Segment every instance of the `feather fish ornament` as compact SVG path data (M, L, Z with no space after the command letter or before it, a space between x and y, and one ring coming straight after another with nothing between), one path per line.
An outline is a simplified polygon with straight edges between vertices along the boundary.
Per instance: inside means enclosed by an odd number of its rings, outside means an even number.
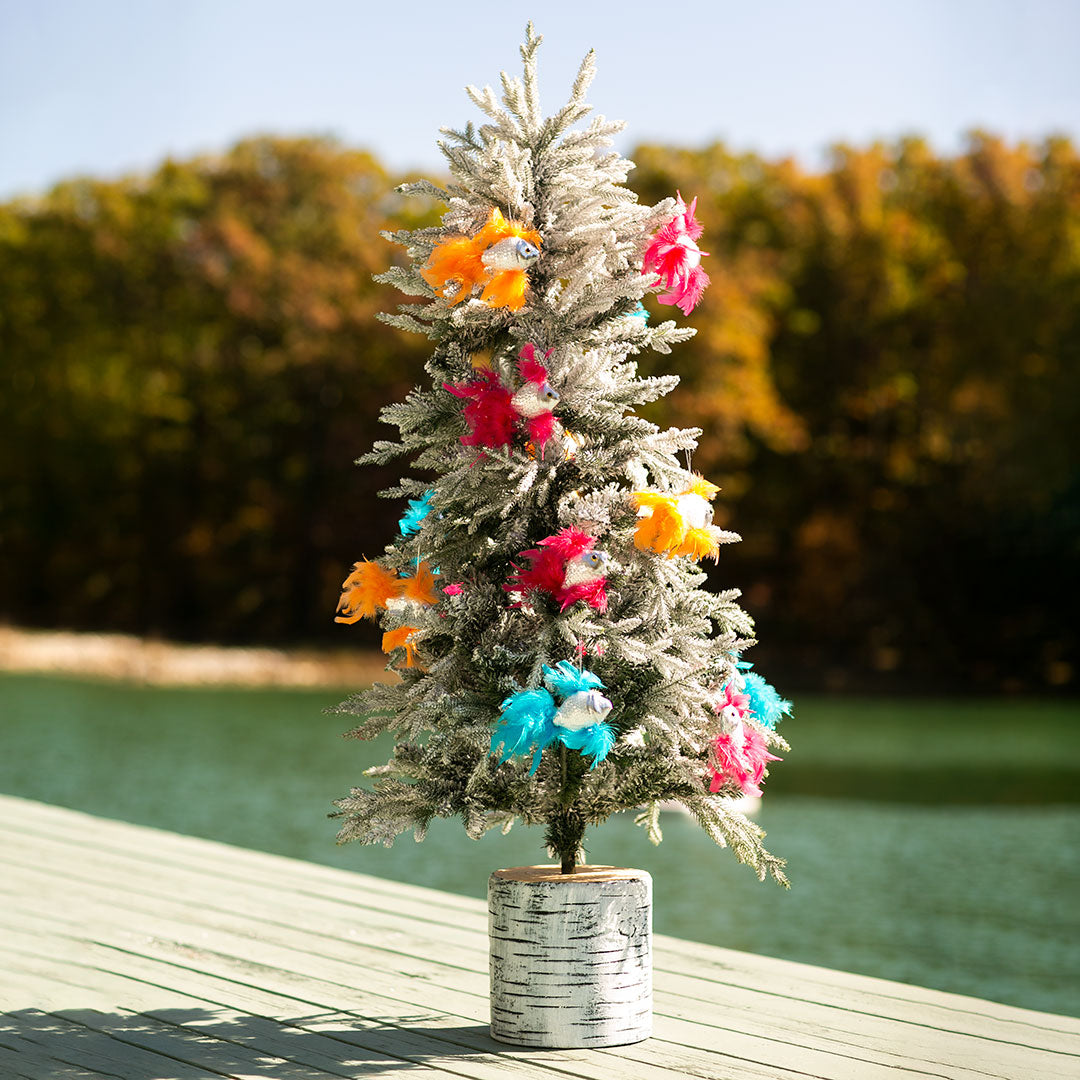
M438 603L441 598L438 593L434 574L426 562L419 562L414 576L403 578L379 564L366 560L354 564L354 570L345 581L337 609L344 613L335 617L337 623L355 624L362 618L375 618L379 610L401 612ZM402 626L383 633L382 650L389 655L395 648L404 648L407 668L416 666L416 635L420 633L420 628L413 626Z
M642 274L658 274L656 284L667 290L657 298L660 304L677 306L688 316L699 302L710 279L700 265L702 256L709 254L700 250L697 242L704 229L695 218L696 198L687 206L677 192L675 216L654 234L643 258Z
M710 750L710 767L713 773L709 787L711 792L718 792L725 784L734 783L744 794L758 799L762 794L760 785L765 775L768 762L782 760L769 752L763 736L751 726L744 725L731 734L721 733L716 736Z
M744 795L758 799L762 794L760 786L769 762L782 760L769 752L764 736L751 724L743 722L752 716L752 695L740 691L733 680L725 685L715 706L722 727L710 745L709 766L712 773L709 790L715 793L728 784L735 784Z
M535 774L544 750L558 742L592 759L590 768L595 768L609 753L616 741L615 730L604 721L613 708L611 701L599 692L604 685L593 672L579 670L569 661L562 661L554 668L544 664L542 671L545 686L516 692L502 702L500 719L491 739L491 754L499 753L499 765L513 756L534 753L529 775Z
M560 398L549 382L547 369L536 357L536 347L530 343L522 347L518 357L518 371L522 381L521 387L515 391L508 389L491 369L480 370L470 382L460 385L444 382L443 387L450 393L469 402L462 411L469 431L459 439L463 445L493 449L511 446L520 431L542 450L556 430L553 411ZM548 350L545 359L552 353Z
M615 730L604 721L613 708L612 702L598 691L605 687L598 677L590 671L578 669L568 661L562 661L554 668L545 665L543 671L545 682L555 696L563 698L552 723L557 727L556 738L564 745L592 758L591 768L602 762L616 742Z
M387 609L404 615L438 603L440 599L434 572L425 561L419 561L412 576L400 579L401 591L399 596L387 602ZM397 648L405 648L406 667L417 667L416 647L421 635L420 627L404 625L383 635L382 650L388 654Z
M484 286L479 299L489 306L516 312L524 306L528 282L526 270L539 258L542 241L539 233L517 222L507 220L498 208L493 208L486 225L473 237L454 236L436 245L420 274L452 306L468 298L477 286Z
M640 550L649 550L669 556L686 555L696 560L706 557L718 559L720 541L729 536L712 524L712 502L720 488L696 474L688 488L676 495L645 491L633 493L633 501L639 512L639 520L635 534L635 546Z
M551 595L562 611L581 600L601 613L607 611L606 572L609 560L606 553L594 550L595 538L574 527L568 527L540 541L537 548L521 552L519 557L528 560L530 565L524 568L514 565L515 575L503 589L522 598L511 606L520 607L535 591Z

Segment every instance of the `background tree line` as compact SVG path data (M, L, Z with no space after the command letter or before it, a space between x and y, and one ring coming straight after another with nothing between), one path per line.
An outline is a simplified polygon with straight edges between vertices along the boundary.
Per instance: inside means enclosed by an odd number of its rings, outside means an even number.
M1075 676L1077 632L1071 597L1080 594L1080 160L1066 139L1012 146L977 133L960 156L939 157L921 140L836 150L821 173L726 150L640 146L631 183L650 202L676 190L698 198L712 283L692 321L700 333L671 356L641 358L643 367L680 373L680 390L652 408L652 419L706 429L692 466L723 485L718 516L745 537L712 571L717 585L739 584L763 637L754 659L786 685L1068 689ZM402 298L371 278L401 256L378 232L435 220L440 208L393 195L395 182L372 156L322 139L245 140L223 156L165 163L151 176L109 181L78 179L0 208L0 618L25 625L117 630L195 640L374 644L374 634L331 621L342 577L361 553L375 554L394 532L402 506L374 499L394 477L351 465L380 433L377 412L420 380L427 344L375 321Z

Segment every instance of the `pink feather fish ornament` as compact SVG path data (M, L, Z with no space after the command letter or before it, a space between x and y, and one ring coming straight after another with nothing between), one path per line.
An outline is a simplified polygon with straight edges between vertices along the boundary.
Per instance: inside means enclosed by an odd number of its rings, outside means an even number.
M550 595L564 611L577 601L584 601L602 614L607 608L606 583L607 554L594 550L595 540L579 529L569 527L539 542L538 548L522 551L520 557L529 561L529 566L523 568L515 565L515 577L504 587L509 593L521 595L515 606L527 601L534 592Z
M519 433L542 450L556 430L553 411L560 397L549 383L547 369L536 357L536 347L531 343L525 345L519 354L518 371L523 383L516 391L509 390L492 370L480 371L475 379L463 385L442 384L447 391L469 402L462 412L470 431L459 440L465 445L493 449L511 446Z
M658 274L657 284L662 284L666 291L658 297L658 303L677 306L688 316L699 302L710 279L700 265L701 258L709 253L700 250L697 242L704 228L695 218L696 197L688 207L682 199L681 193L677 193L676 212L674 217L654 234L643 258L642 274Z
M763 795L760 786L769 762L782 760L769 752L764 736L751 724L743 723L750 713L750 698L731 681L723 689L721 698L716 702L715 709L720 720L721 730L714 738L710 749L709 764L711 772L710 791L715 793L728 784L735 784L744 795L757 798Z

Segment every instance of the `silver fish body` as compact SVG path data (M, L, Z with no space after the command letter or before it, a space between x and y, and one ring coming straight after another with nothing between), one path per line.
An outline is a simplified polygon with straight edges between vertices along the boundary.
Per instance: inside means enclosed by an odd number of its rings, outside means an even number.
M519 237L506 237L485 250L480 257L484 266L493 271L517 270L529 267L540 255L539 248Z
M539 416L552 411L560 399L558 394L546 380L541 384L528 382L514 394L511 402L514 409L522 416L530 418Z
M552 722L556 725L569 730L580 730L602 722L612 710L612 701L594 689L586 691L579 691L570 696L559 708Z

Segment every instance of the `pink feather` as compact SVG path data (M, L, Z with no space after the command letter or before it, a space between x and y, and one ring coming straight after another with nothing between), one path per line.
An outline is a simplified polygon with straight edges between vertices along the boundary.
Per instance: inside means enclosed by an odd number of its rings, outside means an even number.
M518 355L519 361L518 367L519 373L524 381L540 385L548 379L548 373L546 367L536 359L536 347L532 342L523 346ZM544 355L545 360L550 356L553 350L549 348Z
M601 614L607 611L606 578L602 577L591 582L575 585L568 588L561 588L554 594L556 601L560 602L560 610L562 611L582 599Z
M748 715L750 700L749 696L739 692L733 681L729 681L724 688L723 697L717 703L715 707L717 712L729 705L733 706L738 711L740 718L744 718Z
M595 544L594 538L574 527L568 527L540 542L540 545L552 550L561 557L564 563L592 549Z
M751 774L754 785L757 786L762 781L767 763L771 761L779 761L783 759L769 753L764 737L754 728L746 725L743 755Z
M459 398L472 399L462 412L470 431L460 439L463 445L497 448L511 445L515 428L519 418L512 406L512 395L500 382L497 376L491 371L481 371L475 380L461 386L444 383L444 388Z
M760 785L768 762L782 760L768 752L764 737L749 725L743 727L741 735L718 734L714 739L712 760L710 764L713 774L710 784L710 792L716 792L727 783L734 782L746 796L761 797Z
M672 290L657 297L659 303L669 305L676 305L688 316L700 301L704 290L710 282L710 278L701 267L693 267L685 278L677 280L673 286L668 287Z
M504 587L507 591L520 592L527 600L531 593L538 591L554 596L561 588L565 572L565 563L560 556L549 548L538 548L521 552L519 557L530 560L530 565L524 569L515 565L516 576Z
M696 220L695 215L697 196L693 199L688 209L681 197L681 192L677 192L677 202L676 211L682 213L684 221L684 228L690 238L696 241L700 238L703 232L703 226Z
M551 411L528 419L526 423L530 438L542 451L544 446L553 436L555 428L555 420Z
M700 266L700 258L708 253L701 251L696 242L702 233L702 225L695 219L696 197L688 208L679 194L677 199L675 216L655 233L644 255L642 274L657 273L657 284L663 284L666 292L658 298L659 303L678 306L688 315L700 300L705 288L709 283L709 277Z

